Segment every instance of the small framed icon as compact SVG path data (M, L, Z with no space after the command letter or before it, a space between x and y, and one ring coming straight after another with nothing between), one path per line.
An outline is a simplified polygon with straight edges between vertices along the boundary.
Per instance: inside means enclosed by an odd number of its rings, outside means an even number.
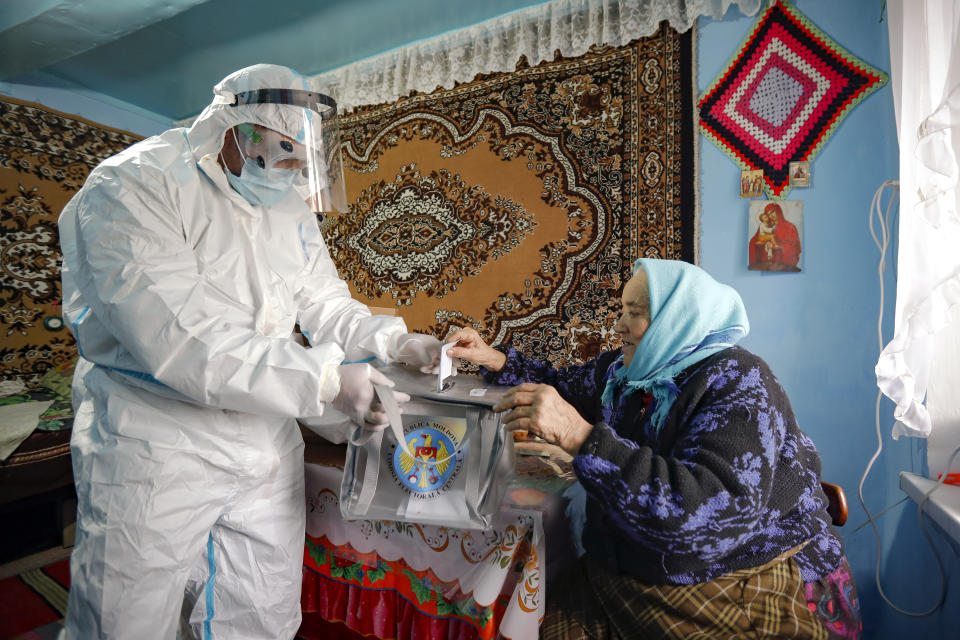
M741 199L758 197L763 194L763 170L741 170L740 188L740 192L739 196Z
M800 162L789 162L789 183L791 187L809 187L811 178L810 167L810 162L806 161Z

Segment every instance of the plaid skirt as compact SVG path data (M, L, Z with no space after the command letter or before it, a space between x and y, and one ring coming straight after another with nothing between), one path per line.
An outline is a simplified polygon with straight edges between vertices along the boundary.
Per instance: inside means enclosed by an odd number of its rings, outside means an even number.
M861 626L859 605L849 566L845 559L837 570L816 582L804 584L793 556L799 547L760 567L728 573L710 582L691 585L648 585L628 576L614 574L582 557L573 567L547 587L547 608L540 635L542 640L621 640L654 639L711 640L773 638L832 640L859 638Z

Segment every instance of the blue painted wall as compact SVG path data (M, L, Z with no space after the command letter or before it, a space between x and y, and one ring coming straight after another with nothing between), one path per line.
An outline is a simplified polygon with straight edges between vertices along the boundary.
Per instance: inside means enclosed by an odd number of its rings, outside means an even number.
M803 200L803 273L796 274L747 271L748 201L738 198L739 168L709 140L700 136L701 215L701 266L740 291L749 312L751 332L743 344L767 359L787 390L801 425L822 453L824 478L844 487L851 508L848 522L841 530L862 602L865 638L887 639L959 637L960 591L955 583L944 607L931 617L911 618L897 613L883 602L873 579L878 546L871 526L853 531L867 519L856 495L861 476L878 446L875 425L876 386L873 370L878 355L877 318L881 306L877 266L880 255L868 228L870 203L881 182L898 176L898 153L892 97L888 84L853 109L812 164L812 187L793 190L787 198ZM901 608L921 612L936 602L940 587L937 567L918 524L915 503L906 501L878 519L882 554L880 585L889 598ZM890 68L887 23L879 22L882 0L795 0L796 7L851 54L888 73ZM891 440L892 404L883 399L880 415L883 449L864 484L864 503L875 514L905 497L898 485L898 471L925 472L924 443L913 439ZM701 19L698 56L700 92L711 85L750 30L755 20L732 9L724 20ZM891 247L887 268L884 342L892 336L895 255ZM939 533L932 533L954 581L960 580L960 562Z
M4 95L25 101L35 102L65 113L76 115L95 122L134 133L146 137L160 133L172 126L172 122L165 117L93 91L66 87L56 81L38 74L25 83L0 82L0 95Z

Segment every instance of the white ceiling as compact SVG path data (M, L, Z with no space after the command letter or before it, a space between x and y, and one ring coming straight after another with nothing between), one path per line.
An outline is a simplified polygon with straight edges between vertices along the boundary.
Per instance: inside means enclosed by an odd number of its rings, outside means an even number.
M233 70L260 62L283 64L310 76L413 42L543 2L539 0L233 0L0 0L0 81L91 91L125 102L173 121L196 115L209 101L213 84Z

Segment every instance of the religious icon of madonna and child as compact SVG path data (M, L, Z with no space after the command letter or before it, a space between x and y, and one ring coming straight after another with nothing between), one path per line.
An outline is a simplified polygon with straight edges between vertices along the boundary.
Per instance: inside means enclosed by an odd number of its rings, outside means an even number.
M753 234L749 241L749 256L748 269L766 271L797 272L801 271L801 261L802 201L775 201L758 200L750 203L749 218L749 229Z

